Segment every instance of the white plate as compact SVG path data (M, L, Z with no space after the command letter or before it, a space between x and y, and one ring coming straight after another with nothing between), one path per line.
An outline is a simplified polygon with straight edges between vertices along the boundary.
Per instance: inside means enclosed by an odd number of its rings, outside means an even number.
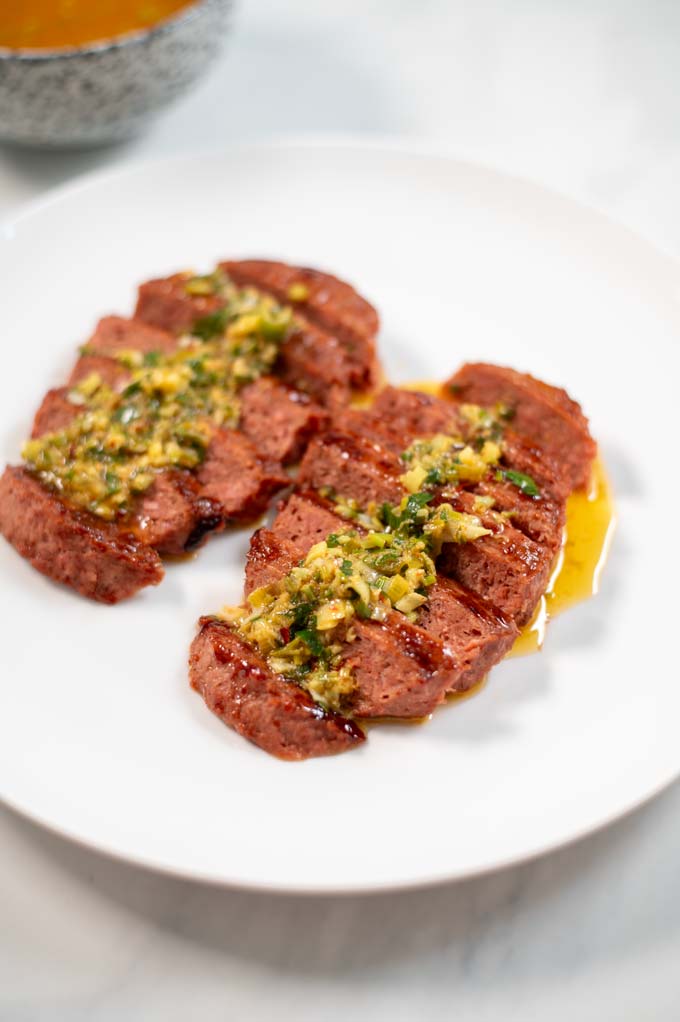
M1 541L3 672L0 715L0 795L19 811L94 848L184 876L262 889L296 891L375 890L463 877L544 852L604 824L648 798L680 773L680 694L675 657L678 337L680 333L680 276L674 263L605 218L529 184L446 159L384 147L283 146L237 148L224 153L141 166L77 183L34 205L7 229L0 250L5 385L0 413L1 457L14 461L34 409L47 386L58 384L99 314L131 310L136 282L188 266L209 267L220 257L259 255L324 267L357 283L382 312L381 350L388 373L395 380L446 376L466 358L497 360L566 386L585 406L613 477L621 521L600 596L553 621L543 654L503 663L477 698L441 709L427 726L375 727L363 749L335 758L289 765L270 758L226 729L187 687L186 656L197 616L239 596L248 529L210 543L193 563L170 566L164 584L114 608L92 604L44 580Z

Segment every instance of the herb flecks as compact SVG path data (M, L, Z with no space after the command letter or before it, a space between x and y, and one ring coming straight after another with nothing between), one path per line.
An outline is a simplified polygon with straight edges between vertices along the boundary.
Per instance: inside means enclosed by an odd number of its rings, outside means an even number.
M221 613L248 643L254 644L266 658L272 670L301 685L320 703L332 710L347 710L356 683L343 658L347 645L356 639L355 619L383 621L395 610L414 622L437 576L434 560L444 542L467 542L489 533L476 516L457 513L447 504L431 507L432 495L421 491L404 498L398 506L371 507L366 514L375 527L364 533L352 527L332 533L312 547L304 559L279 580L251 592L245 607L226 607Z
M525 495L533 498L537 498L541 495L539 487L533 478L526 474L516 471L508 469L501 469L496 472L496 479L499 481L507 481L516 487Z
M174 352L120 350L114 358L130 373L123 391L108 386L97 373L91 373L70 391L69 398L79 414L63 429L26 442L21 456L46 485L72 503L108 520L130 513L134 498L151 487L158 470L173 467L193 470L202 462L215 428L235 428L240 417L239 391L243 386L270 371L292 323L292 310L251 289L237 289L219 273L205 277L190 277L184 286L191 295L217 294L226 304L210 317L199 320L192 333L179 339Z
M491 466L497 465L501 456L501 445L496 441L485 438L480 446L471 444L459 437L442 434L436 434L427 438L416 438L401 456L407 470L401 475L400 480L408 492L414 493L424 489L432 489L444 485L479 482L487 476Z

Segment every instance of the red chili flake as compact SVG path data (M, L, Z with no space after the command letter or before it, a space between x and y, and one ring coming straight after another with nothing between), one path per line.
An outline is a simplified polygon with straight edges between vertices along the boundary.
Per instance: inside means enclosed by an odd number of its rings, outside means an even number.
M285 626L280 629L280 635L282 640L285 645L290 641L290 627Z

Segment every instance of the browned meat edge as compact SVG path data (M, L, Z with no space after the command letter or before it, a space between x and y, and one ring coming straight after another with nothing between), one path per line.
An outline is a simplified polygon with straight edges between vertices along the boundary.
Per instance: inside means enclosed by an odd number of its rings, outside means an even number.
M119 529L88 514L70 509L44 487L24 468L8 467L0 479L0 530L17 551L39 571L56 581L70 586L82 595L104 603L114 603L132 595L142 587L159 583L163 576L163 568L156 552Z
M192 643L189 661L191 686L202 696L210 710L236 732L264 750L284 760L298 760L345 751L362 743L365 739L362 731L354 722L336 714L327 713L302 690L271 671L264 660L223 622L208 618L201 621L200 630Z
M555 549L541 546L492 512L479 515L483 523L493 534L468 543L447 544L438 564L444 574L449 574L468 589L496 606L500 612L520 626L530 620L536 605L547 585L555 558ZM398 503L405 491L399 479L402 469L397 455L372 440L347 432L332 431L312 441L301 463L298 481L300 486L318 490L326 485L341 496L354 498L364 507L371 501ZM473 494L455 491L441 496L458 504L461 511L474 512Z
M446 644L453 654L458 667L451 677L449 691L463 692L481 680L492 666L505 656L518 634L518 628L491 605L451 579L441 578L428 590L428 602L418 613L417 625ZM279 505L278 513L271 525L272 532L296 545L305 552L315 543L351 524L334 513L330 505L313 493L295 493ZM259 543L251 546L247 571L252 580L253 573L267 579L272 570L272 560L262 564L262 547Z
M445 385L456 400L490 406L499 402L508 406L513 412L512 424L514 431L540 447L553 457L567 475L572 488L587 488L597 445L589 433L588 423L579 405L562 389L550 386L527 374L522 374L512 369L483 363L469 363L460 368Z
M344 660L352 669L357 682L357 691L351 705L352 715L362 717L423 717L442 701L457 675L457 665L451 652L445 644L409 622L397 611L384 623L356 620L352 623L357 638L346 646ZM246 592L281 577L304 556L306 549L267 529L260 529L253 535L246 566Z
M257 260L222 263L237 284L254 286L287 303L290 283L304 282L309 290L309 299L296 307L297 327L282 348L278 375L295 389L306 392L322 404L333 407L346 403L352 390L373 390L379 377L374 341L378 320L376 311L348 285L329 275L294 267ZM222 304L220 298L186 295L184 274L176 274L170 277L150 281L140 286L135 318L175 333L187 332L197 319L218 310Z

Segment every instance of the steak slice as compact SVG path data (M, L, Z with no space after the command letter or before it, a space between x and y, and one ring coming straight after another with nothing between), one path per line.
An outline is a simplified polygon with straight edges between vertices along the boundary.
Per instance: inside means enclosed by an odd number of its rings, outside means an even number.
M152 487L136 500L133 512L124 525L138 540L155 548L162 555L178 555L198 547L211 531L221 529L226 522L246 521L256 517L264 511L273 493L289 484L288 478L274 462L260 458L252 443L246 437L235 431L220 430L213 439L203 462L195 476L182 470L168 469L158 472ZM34 437L63 428L79 413L80 408L67 400L68 387L48 392L36 416L32 433Z
M357 690L349 707L353 716L374 717L396 716L409 718L426 716L440 703L455 682L457 667L454 656L445 644L411 623L397 612L393 612L385 623L369 620L354 619L352 627L357 637L344 648L343 660L353 671L357 684ZM252 538L246 565L246 594L285 575L306 554L306 548L297 546L268 529L258 529Z
M540 546L493 512L478 515L493 535L481 537L473 542L445 544L437 566L444 574L451 575L468 589L486 599L504 615L521 626L529 620L549 580L555 557L555 550ZM348 433L330 432L311 443L300 467L299 484L317 490L326 485L345 498L353 498L364 508L370 501L398 503L406 492L398 479L401 468L398 457L374 441ZM441 490L439 499L449 501L457 511L476 514L474 494L463 490Z
M365 507L371 502L399 503L405 492L399 478L403 468L397 454L365 436L355 433L331 430L310 442L300 465L298 480L299 486L319 490L326 486L340 496L353 498Z
M509 513L511 525L536 543L550 550L555 556L563 544L566 515L565 502L544 496L534 497L528 496L510 482L492 478L474 485L471 490L474 494L492 498L494 502L494 510Z
M219 310L224 304L222 299L215 295L189 295L186 290L187 276L183 273L177 273L166 278L153 279L140 285L134 315L134 319L176 335L189 332L197 320Z
M588 422L579 405L570 398L564 390L550 386L527 374L523 374L509 368L482 363L467 363L445 385L454 394L457 400L490 406L500 402L513 410L512 426L514 431L545 450L552 456L568 477L572 488L585 488L589 484L592 462L596 452L596 445L589 431Z
M251 286L271 295L285 304L290 304L288 289L292 283L304 283L310 294L305 302L295 303L297 327L282 347L279 367L282 378L292 386L307 392L325 405L347 402L351 389L365 390L374 388L377 378L377 364L374 341L378 320L376 311L348 285L331 276L313 271L257 260L224 262L220 266L238 286ZM219 310L225 302L217 295L201 296L186 294L186 275L179 273L166 278L152 280L140 286L135 313L136 319L176 334L190 331L196 320Z
M505 616L521 627L530 620L541 597L547 587L555 562L555 552L534 542L494 512L479 515L483 525L493 533L470 542L444 544L437 563L438 571L455 579L469 590L495 607ZM462 513L473 513L475 496L464 491L442 492L441 497Z
M505 656L518 634L518 628L491 605L452 580L440 577L428 590L428 603L418 610L417 625L447 645L460 668L452 678L449 691L465 691L482 679L491 667ZM305 551L332 533L352 525L334 513L328 505L313 494L293 494L279 505L278 513L271 526L271 532ZM263 579L272 569L272 554L266 548L265 538L250 550L255 562L251 569Z
M221 505L203 495L196 479L191 473L180 469L170 469L158 473L151 487L137 499L129 525L130 529L139 540L153 547L163 556L177 556L195 549L200 546L210 532L219 531L225 526Z
M144 586L158 584L163 576L163 568L156 552L123 532L116 525L102 521L95 516L72 508L63 503L23 467L8 467L0 479L0 530L17 551L42 573L55 581L68 585L84 596L105 603L114 603L132 595Z
M65 428L79 414L80 408L68 400L69 387L50 389L46 394L34 418L31 434L31 438L37 438L47 433L58 432Z
M220 508L225 521L236 522L252 520L263 513L273 494L289 484L289 478L276 463L261 459L254 445L247 437L237 431L219 430L213 436L204 459L197 471L196 477L200 486L201 496L214 502Z
M96 372L103 382L113 390L122 390L129 378L129 370L114 358L105 355L95 354L83 354L77 359L68 381L68 387L75 387L79 382Z
M375 309L350 285L334 276L315 269L291 266L279 262L257 259L221 262L220 267L237 285L251 285L274 296L282 303L290 302L289 289L294 285L301 284L305 286L307 294L304 300L295 302L295 307L303 311L306 319L319 325L322 329L354 344L358 348L362 345L371 345L379 327L379 318Z
M89 351L103 355L114 356L122 351L133 350L146 354L154 352L169 354L177 348L177 340L173 333L138 320L114 315L103 317L99 322L95 330L85 346Z
M532 475L541 490L541 497L528 497L511 483L492 479L475 485L465 484L473 493L494 497L498 510L512 512L512 524L535 541L555 551L562 545L565 517L564 499L571 487L556 471L551 458L543 452L537 452L510 431L505 432L502 467ZM466 425L455 405L431 395L386 386L368 411L345 410L334 416L335 420L400 455L415 438L445 432L464 433Z
M307 292L304 300L294 302L297 318L304 332L305 325L315 327L327 337L336 339L342 350L348 367L350 385L360 390L373 389L377 383L378 371L374 340L379 328L379 319L376 310L350 285L329 274L312 269L263 260L225 261L219 265L237 285L251 285L274 296L282 303L290 303L289 290L293 285L303 285ZM323 349L319 348L319 357L323 356Z
M135 501L134 511L121 527L130 532L139 541L153 547L162 555L179 555L198 547L210 531L223 528L224 522L221 506L203 494L197 480L190 473L180 470L169 469L157 473L153 486ZM80 412L80 408L67 400L68 388L61 388L47 393L36 416L32 434L33 438L63 428ZM75 369L89 358L99 359L101 356L82 356ZM103 362L118 365L112 360L101 357Z
M337 714L327 712L300 688L270 670L264 659L251 647L242 641L226 623L205 617L191 647L189 666L191 686L202 696L210 710L232 729L265 751L285 760L298 760L345 751L362 743L366 738L355 723Z
M437 581L428 591L428 601L418 612L418 625L444 642L454 651L460 672L455 684L449 691L460 693L467 691L480 682L494 665L502 660L509 651L520 631L512 620L507 618L488 601L476 595L452 579L439 576Z
M285 464L298 460L312 436L328 424L328 413L306 395L287 386L271 377L263 376L247 386L240 392L241 410L240 429L253 443L260 454L269 459Z
M427 436L439 432L465 435L470 426L454 402L431 395L387 386L379 394L370 409L365 412L351 411L341 412L336 418L349 424L349 416L353 416L351 429L360 429L364 435L374 435L379 442L400 454L414 438ZM571 478L548 451L507 426L503 431L503 466L530 475L537 483L546 496L558 501L566 498L572 490Z

